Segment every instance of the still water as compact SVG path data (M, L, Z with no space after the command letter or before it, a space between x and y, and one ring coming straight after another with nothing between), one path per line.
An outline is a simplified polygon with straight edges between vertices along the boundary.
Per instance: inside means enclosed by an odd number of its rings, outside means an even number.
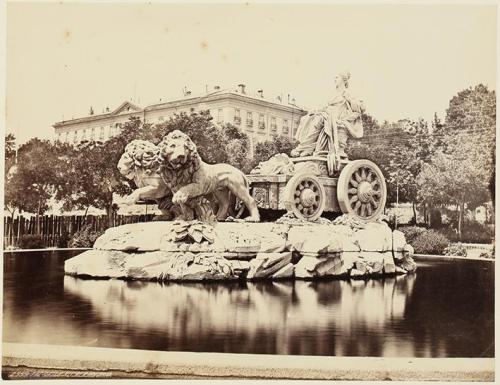
M4 253L3 341L8 342L88 346L173 351L361 356L412 357L494 357L494 262L483 261L420 262L417 274L392 278L363 281L338 280L315 282L274 282L218 284L163 284L147 282L128 282L117 280L87 280L64 276L63 269L64 261L80 252L46 252Z

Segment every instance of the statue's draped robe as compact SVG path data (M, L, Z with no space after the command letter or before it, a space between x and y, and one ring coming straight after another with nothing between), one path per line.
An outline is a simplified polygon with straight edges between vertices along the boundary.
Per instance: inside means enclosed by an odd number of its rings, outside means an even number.
M338 153L339 149L336 145L335 135L339 135L337 130L341 129L345 130L349 136L360 139L363 135L363 130L361 114L361 104L345 91L336 96L325 109L302 117L295 138L300 142L295 150L300 153L315 153L325 151L329 153ZM340 143L342 148L345 144L345 137L344 143Z

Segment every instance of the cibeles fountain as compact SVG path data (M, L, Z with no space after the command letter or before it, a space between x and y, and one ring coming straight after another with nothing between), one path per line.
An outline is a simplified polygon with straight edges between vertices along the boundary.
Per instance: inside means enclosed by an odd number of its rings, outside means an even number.
M123 176L134 181L138 187L126 200L131 204L143 199L155 200L163 214L154 222L129 224L108 229L95 243L92 249L66 261L64 270L68 275L104 278L162 281L202 281L276 279L314 279L328 277L350 277L354 278L413 273L416 269L411 245L407 244L403 233L392 230L382 218L387 195L384 177L378 166L369 160L348 160L344 150L349 137L363 137L362 104L347 93L349 73L342 73L335 78L337 96L322 110L311 112L302 117L296 134L299 144L289 155L279 154L260 164L248 175L227 164L208 165L199 157L195 144L186 134L179 131L169 132L158 145L143 140L135 140L128 144L118 166ZM273 222L261 221L259 209L287 213ZM323 213L340 214L332 221L322 217Z

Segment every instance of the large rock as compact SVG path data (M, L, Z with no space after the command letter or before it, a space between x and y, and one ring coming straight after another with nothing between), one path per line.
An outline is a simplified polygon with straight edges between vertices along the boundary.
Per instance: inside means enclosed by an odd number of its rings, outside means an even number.
M374 275L410 273L415 271L416 265L412 258L413 248L407 244L403 233L391 230L384 222L360 223L351 227L352 218L345 216L333 224L327 220L311 223L304 221L271 223L221 222L212 226L195 221L157 222L130 224L109 229L95 243L94 249L66 261L65 270L67 274L99 277L156 280L229 280L241 278L252 279L314 278L336 276L348 274L352 277L362 277Z
M79 255L65 261L65 273L71 275L86 276L90 276L98 278L122 278L126 277L126 267L127 259L134 255L121 251L88 250ZM150 257L154 258L154 255Z
M384 222L374 222L372 223L367 223L364 228L357 231L354 235L355 243L357 243L362 251L370 251L375 252L392 251L392 231L388 225Z
M283 268L291 263L292 256L292 252L286 252L282 253L258 253L255 259L251 260L250 264L250 268L247 277L249 279L267 278L272 276Z
M295 266L295 276L298 278L310 278L342 275L346 273L346 271L342 265L342 259L339 257L319 257L303 256Z

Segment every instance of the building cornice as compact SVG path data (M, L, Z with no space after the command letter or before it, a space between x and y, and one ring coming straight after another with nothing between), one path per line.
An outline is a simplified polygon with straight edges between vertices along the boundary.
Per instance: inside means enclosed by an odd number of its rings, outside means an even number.
M116 118L117 117L128 117L153 111L183 107L205 103L213 102L230 99L263 107L269 107L291 113L303 114L308 112L297 106L293 105L286 105L278 103L261 98L229 91L224 91L201 96L181 99L163 103L150 105L142 109L128 102L123 102L118 108L111 112L97 115L92 115L80 118L56 122L52 127L59 128L70 126L76 124ZM117 114L127 103L134 107L133 111Z

